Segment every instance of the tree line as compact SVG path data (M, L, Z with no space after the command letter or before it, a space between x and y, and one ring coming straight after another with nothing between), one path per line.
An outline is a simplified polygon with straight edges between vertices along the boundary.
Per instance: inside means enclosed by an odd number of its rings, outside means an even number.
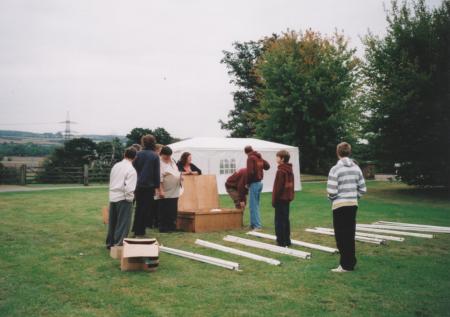
M125 147L134 144L140 144L140 140L143 135L149 134L153 134L159 143L164 144L169 144L177 141L178 139L173 137L170 133L163 128L150 129L146 128L134 128L126 135L127 141L125 145L118 137L110 141L102 141L97 143L88 138L76 138L65 141L63 146L55 148L47 159L44 164L45 168L50 169L54 167L79 167L86 165L95 166L99 168L108 168L123 158Z
M230 131L231 137L255 137L296 146L300 149L302 171L314 173L325 173L336 159L335 145L344 140L354 145L354 157L359 161L375 161L379 169L392 172L396 170L404 182L414 185L450 185L450 61L450 0L444 0L437 8L429 9L423 0L407 2L393 2L387 13L387 36L379 37L369 33L363 39L365 51L363 58L358 58L343 33L336 32L329 36L311 30L301 31L289 31L279 34L273 34L256 41L234 43L232 51L225 51L221 62L226 65L232 83L237 89L233 92L234 108L229 112L227 121L220 121L222 128Z

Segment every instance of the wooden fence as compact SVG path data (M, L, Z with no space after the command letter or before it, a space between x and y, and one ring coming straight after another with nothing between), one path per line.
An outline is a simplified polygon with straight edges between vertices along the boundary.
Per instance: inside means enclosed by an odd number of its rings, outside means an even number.
M14 184L18 185L37 184L82 184L87 186L91 183L108 183L111 167L90 167L87 165L80 167L37 167L22 165L18 167L2 167L0 170L0 184Z

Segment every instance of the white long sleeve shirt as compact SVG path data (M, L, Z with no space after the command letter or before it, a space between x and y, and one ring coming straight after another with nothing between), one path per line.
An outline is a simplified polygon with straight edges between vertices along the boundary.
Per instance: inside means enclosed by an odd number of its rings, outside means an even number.
M136 171L133 166L131 161L127 159L123 159L123 160L115 164L112 168L110 176L109 197L110 202L116 202L124 200L132 202L134 198L134 192L136 187L137 179L137 175Z

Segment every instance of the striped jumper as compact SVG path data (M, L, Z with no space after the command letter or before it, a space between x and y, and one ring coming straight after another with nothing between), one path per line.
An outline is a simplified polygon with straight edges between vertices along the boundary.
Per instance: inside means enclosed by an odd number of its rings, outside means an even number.
M331 168L328 178L327 187L328 198L332 201L332 209L334 210L341 207L348 206L358 206L358 200L362 195L366 193L366 185L360 168L349 157L344 157L338 161L336 165Z

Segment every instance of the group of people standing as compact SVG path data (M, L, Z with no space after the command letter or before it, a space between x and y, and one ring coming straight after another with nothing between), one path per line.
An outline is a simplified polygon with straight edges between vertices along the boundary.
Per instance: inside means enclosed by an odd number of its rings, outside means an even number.
M228 178L225 185L227 192L234 202L236 208L245 208L247 195L249 195L250 227L252 230L259 231L262 227L260 215L260 197L263 187L262 181L264 177L264 171L270 170L270 164L264 159L260 153L254 150L251 146L246 146L244 151L247 155L247 160L246 167L237 171ZM272 205L275 209L275 231L277 238L277 245L286 247L291 245L290 236L289 206L294 197L294 176L292 166L289 162L290 158L289 152L285 150L280 150L276 155L278 167L272 191Z
M145 236L146 228L158 228L160 232L170 232L176 230L178 199L182 190L182 175L201 175L201 170L192 163L192 155L187 152L183 153L180 161L175 162L172 156L172 148L155 143L156 139L151 135L144 135L141 140L141 145L135 144L125 150L124 159L114 165L111 171L109 196L110 200L108 233L106 240L107 249L115 245L122 245L123 239L128 236L131 224L133 203L135 203L135 214L132 229L134 237L141 238Z
M356 215L358 207L358 200L366 191L365 181L361 169L350 157L351 153L351 145L345 142L337 145L336 152L338 159L337 164L330 169L327 185L328 197L332 204L333 223L337 247L340 253L340 265L331 271L339 273L353 271L357 262L355 254ZM264 170L268 170L270 166L260 155L249 146L244 149L248 156L247 161L247 167L237 171L226 180L226 190L235 203L236 208L244 208L246 204L246 196L250 195L250 227L254 230L261 230L260 212L260 194L262 190L262 180L264 176ZM275 210L274 220L275 224L276 241L279 246L287 247L291 245L289 213L290 203L294 198L294 178L289 152L280 150L276 155L278 167L272 191L272 205Z
M123 239L127 237L129 232L133 201L136 205L134 221L132 229L135 237L144 237L146 228L158 228L160 232L170 232L176 229L178 202L182 189L182 175L201 175L201 170L192 163L191 153L183 153L179 161L175 162L172 157L172 151L170 147L157 144L153 135L144 135L141 140L141 146L136 144L126 149L123 160L112 167L110 178L110 192L109 223L106 244L107 248L116 245L122 245ZM358 206L358 200L366 191L365 181L359 166L350 158L351 152L350 144L343 142L337 145L336 153L339 160L329 173L327 186L328 198L332 201L333 221L336 242L340 255L340 265L332 272L345 272L352 271L356 265L355 248L356 214ZM258 231L262 228L260 213L260 197L263 187L264 171L270 170L270 165L262 156L250 146L246 146L244 150L247 156L246 167L234 172L227 180L225 186L236 207L242 209L246 208L247 194L249 198L250 224L251 229ZM276 240L279 246L287 247L291 245L289 211L290 213L290 203L294 198L294 176L289 151L282 150L276 153L277 170L272 191L272 205L274 209L274 217Z

